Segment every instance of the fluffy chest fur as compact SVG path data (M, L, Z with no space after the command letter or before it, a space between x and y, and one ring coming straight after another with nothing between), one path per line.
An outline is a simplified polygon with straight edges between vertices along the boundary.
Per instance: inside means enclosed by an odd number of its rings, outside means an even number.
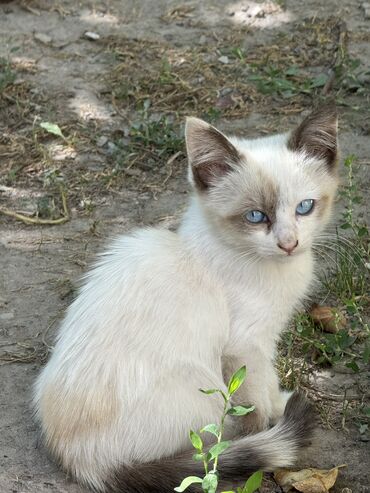
M270 259L260 259L252 258L234 251L226 250L220 238L213 235L197 210L197 205L193 204L189 210L180 229L180 234L186 244L190 244L194 259L201 260L204 266L213 274L214 278L219 284L227 303L228 315L230 330L223 352L227 354L240 355L244 354L253 343L263 347L266 354L273 359L275 343L295 309L299 307L307 294L313 279L313 259L310 251L286 262L284 258L277 262Z

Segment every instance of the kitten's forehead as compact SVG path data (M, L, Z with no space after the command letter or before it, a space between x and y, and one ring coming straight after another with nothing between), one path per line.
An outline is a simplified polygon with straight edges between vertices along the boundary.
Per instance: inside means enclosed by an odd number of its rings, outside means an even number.
M302 199L302 193L313 198L319 198L323 181L332 179L323 165L316 160L303 155L295 153L288 149L286 145L287 138L287 134L283 134L259 139L243 141L237 140L233 142L244 157L244 162L243 167L245 171L248 167L253 170L256 178L261 181L261 187L265 189L265 193L268 194L271 188L271 183L273 183L278 197L280 201L295 201L297 198Z

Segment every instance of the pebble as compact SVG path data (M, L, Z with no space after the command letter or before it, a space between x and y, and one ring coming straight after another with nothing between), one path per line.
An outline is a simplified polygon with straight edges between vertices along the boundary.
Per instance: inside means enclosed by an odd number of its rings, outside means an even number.
M228 64L229 62L229 58L226 56L222 56L218 58L218 61L224 64Z
M364 11L365 17L365 19L370 19L370 3L366 3L368 2L362 4L362 7Z
M118 149L118 147L112 142L108 142L107 147L108 145L108 152L111 154L115 153Z
M0 314L0 320L10 320L14 318L14 313L12 312L8 312Z
M44 44L49 44L52 42L52 38L48 35L43 33L39 33L38 32L34 33L34 38Z
M98 147L103 147L108 141L108 137L107 137L103 135L101 136L97 139L96 143Z
M100 35L94 32L92 32L88 31L84 33L84 37L87 39L92 40L90 41L95 41L100 39Z

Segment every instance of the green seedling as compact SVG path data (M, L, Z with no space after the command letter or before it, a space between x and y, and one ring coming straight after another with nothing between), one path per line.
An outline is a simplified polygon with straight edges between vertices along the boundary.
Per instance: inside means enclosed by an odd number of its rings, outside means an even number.
M224 402L223 412L219 424L208 424L200 430L199 434L191 430L189 434L191 442L196 452L193 457L194 460L203 462L204 470L205 473L203 477L193 476L186 477L179 486L174 489L177 492L181 493L194 484L199 484L205 493L216 493L218 488L219 480L219 475L218 466L219 456L231 445L231 441L226 441L222 439L223 437L225 420L227 416L245 416L254 411L254 406L232 405L231 400L233 395L243 383L246 377L246 368L244 365L232 375L228 384L227 390L217 389L199 390L203 393L209 395L215 394L219 393ZM242 488L238 488L237 491L225 491L221 493L253 493L259 488L262 482L263 472L257 471L250 477ZM209 433L215 436L216 440L215 444L210 447L205 447L200 434Z

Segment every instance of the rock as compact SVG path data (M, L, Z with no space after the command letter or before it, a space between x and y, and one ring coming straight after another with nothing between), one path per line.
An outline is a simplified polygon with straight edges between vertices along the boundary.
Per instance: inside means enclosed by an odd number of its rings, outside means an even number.
M127 168L129 169L124 169L125 174L129 175L127 176L138 177L142 175L142 171L138 169L134 168Z
M109 141L107 145L108 149L108 153L110 154L114 154L118 149L117 145L112 142Z
M215 104L215 107L219 109L226 109L234 106L235 105L235 101L233 99L231 94L227 94L226 96L222 96L218 98Z
M362 4L362 9L363 7L365 19L370 19L370 3L366 3L368 2Z
M0 316L0 320L6 321L4 320L10 320L14 318L14 313L12 312L7 312L5 313L1 313Z
M43 33L36 33L38 32L34 33L34 38L38 41L44 44L49 44L52 42L52 38L48 35Z
M224 64L228 64L229 62L229 58L226 56L222 56L218 58L218 61Z
M108 137L107 137L103 135L101 136L97 139L96 144L99 147L103 147L108 141Z
M100 35L94 32L93 32L88 31L84 33L84 37L89 40L91 41L95 41L100 39Z

